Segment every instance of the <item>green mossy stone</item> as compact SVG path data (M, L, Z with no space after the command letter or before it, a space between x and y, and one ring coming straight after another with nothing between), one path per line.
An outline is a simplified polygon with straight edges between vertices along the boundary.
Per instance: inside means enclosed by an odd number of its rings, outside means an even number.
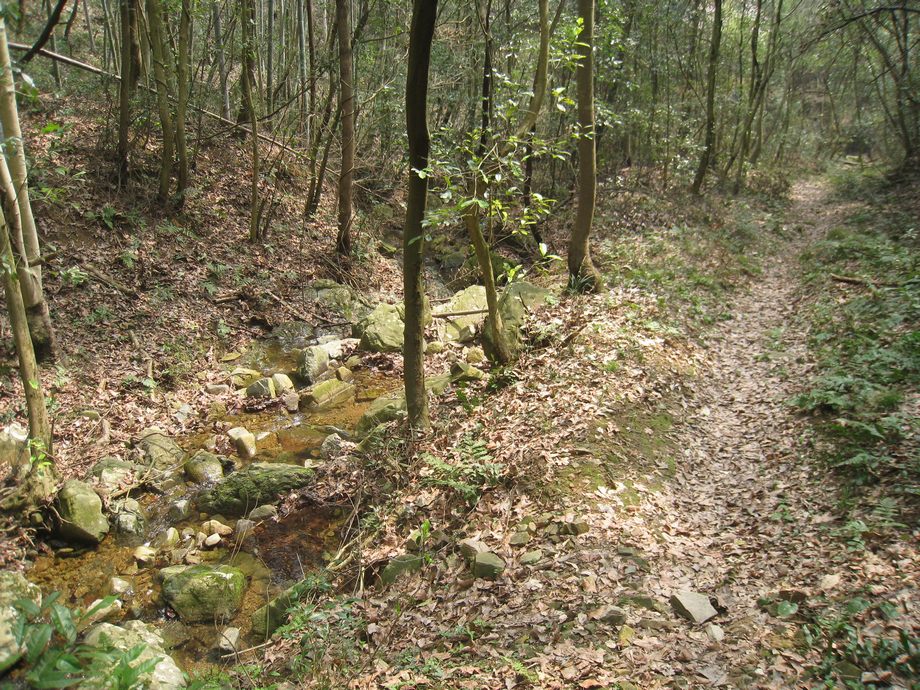
M473 575L478 578L491 579L497 578L505 569L505 564L503 560L492 552L481 552L477 553L473 561Z
M199 496L197 502L199 510L212 514L242 516L254 508L276 502L292 491L308 486L314 479L314 472L310 469L298 466L278 463L254 463L227 476L216 485Z
M186 566L180 565L164 568L161 572L163 597L184 622L208 622L232 616L238 611L242 601L246 583L246 578L240 569L224 565L213 566L203 565Z
M91 544L98 544L109 531L109 524L102 512L102 500L89 484L76 480L68 480L57 494L57 509L60 519L58 532L63 538Z

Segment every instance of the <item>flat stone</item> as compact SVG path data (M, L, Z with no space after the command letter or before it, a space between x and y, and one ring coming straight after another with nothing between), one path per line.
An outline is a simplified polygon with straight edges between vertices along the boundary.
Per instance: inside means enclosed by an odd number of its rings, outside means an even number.
M311 346L301 351L298 357L298 375L308 384L315 383L320 377L327 370L330 358L327 350L320 346Z
M490 552L481 552L475 555L473 562L473 575L478 578L493 579L498 577L505 570L505 564L503 560L495 554Z
M460 541L458 545L459 550L464 559L471 561L475 559L476 555L488 551L488 547L479 540L474 538L467 538Z
M300 399L301 408L312 412L326 410L352 401L355 397L356 389L354 385L337 379L330 379L312 386Z
M531 535L527 532L523 531L518 531L513 534L509 540L509 544L516 546L522 546L528 544L532 539Z
M262 505L253 509L249 514L249 518L254 521L269 519L277 516L278 512L277 508L273 505Z
M626 611L616 606L610 605L603 605L591 611L588 614L591 619L615 626L624 625L627 615Z
M262 373L259 371L242 367L236 367L230 372L231 384L238 389L247 387L252 383L262 377Z
M234 427L227 431L229 438L233 441L237 451L240 456L245 459L251 459L257 454L256 441L253 434L243 427Z
M208 535L217 534L221 536L227 536L233 533L233 528L215 519L211 519L202 523L201 529Z
M155 549L149 546L139 546L133 551L133 556L138 565L145 567L150 565L155 562L157 553Z
M282 403L288 412L295 413L299 411L300 401L300 396L296 391L291 391L281 396Z
M223 395L231 393L231 387L227 384L207 384L204 388L205 392L210 395Z
M466 362L458 362L452 364L450 373L452 381L456 382L485 380L486 376L484 372L476 367Z
M203 545L207 547L212 547L216 546L220 544L222 540L222 536L216 533L207 536L203 541Z
M349 382L353 381L354 377L354 373L348 368L344 366L341 366L336 369L336 378L341 381L345 382Z
M708 637L714 642L720 642L725 638L725 633L723 629L719 626L715 624L711 623L705 627L705 631Z
M698 625L703 623L716 616L718 612L712 605L708 597L702 594L694 592L682 592L672 596L670 599L671 606L677 614Z
M523 565L532 565L540 561L543 556L543 552L539 549L535 549L537 550L528 551L521 557L520 562Z

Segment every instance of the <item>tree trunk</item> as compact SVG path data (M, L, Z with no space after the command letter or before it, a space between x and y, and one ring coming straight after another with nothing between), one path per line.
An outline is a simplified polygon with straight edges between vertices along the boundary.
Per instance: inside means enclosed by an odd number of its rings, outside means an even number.
M36 223L33 215L28 186L28 174L22 134L19 121L5 21L0 17L0 118L5 139L5 150L13 186L14 200L19 218L19 228L22 241L17 243L17 250L20 255L19 282L35 354L40 361L53 359L57 354L55 337L48 306L44 295L41 265L39 261L41 253Z
M350 0L336 0L336 7L339 60L339 100L341 116L341 168L338 186L338 231L335 250L342 256L351 255L351 237L354 165L355 159L355 127L352 41L350 15Z
M169 200L175 149L175 130L169 98L170 92L169 76L173 70L160 7L160 0L146 0L149 39L152 55L154 77L156 84L156 94L157 104L163 138L160 168L158 197L162 203Z
M138 75L137 64L135 60L135 53L136 39L135 28L136 0L120 0L121 57L120 61L119 106L117 164L117 175L120 186L126 182L129 168L129 149L130 145L129 130L131 119L131 102Z
M714 155L715 135L715 103L716 77L720 50L722 26L722 0L713 0L715 6L707 72L706 118L704 147L691 188L694 194L699 194Z
M568 251L569 284L571 288L581 292L596 292L602 287L603 280L591 261L589 244L594 215L596 191L596 147L594 121L593 52L594 0L578 0L579 15L583 22L578 44L580 57L576 73L577 104L579 128L578 151L579 160L577 210Z
M178 179L176 200L179 207L183 204L189 181L189 163L186 133L186 124L190 83L189 75L192 33L192 24L190 4L191 0L182 0L180 17L178 45L177 84L177 101L175 125L176 148L178 168L177 175Z
M403 235L405 324L404 329L404 383L410 427L416 429L428 429L429 421L424 372L424 322L425 300L423 263L425 242L422 224L426 209L428 177L417 172L427 168L430 144L427 120L427 93L431 46L437 12L437 0L414 0L409 49L406 89L406 117L410 165L405 226Z
M254 0L243 0L241 7L242 44L243 56L242 83L243 110L247 117L250 129L251 147L250 202L250 217L249 238L251 242L258 242L261 238L261 219L259 199L260 154L258 140L258 119L256 115L255 95L255 43L254 39L255 23L255 15Z

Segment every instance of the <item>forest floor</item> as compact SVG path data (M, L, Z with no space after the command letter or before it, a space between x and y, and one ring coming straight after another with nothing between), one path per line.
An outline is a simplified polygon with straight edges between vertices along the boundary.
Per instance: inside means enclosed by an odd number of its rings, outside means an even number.
M920 563L915 536L865 515L892 487L883 482L864 505L846 504L847 484L821 460L822 441L811 421L789 403L817 373L808 342L812 323L806 316L815 296L803 282L802 254L864 206L836 198L824 179L796 184L785 207L757 206L735 210L718 242L695 236L698 246L675 251L680 241L620 236L613 250L614 228L600 229L599 261L613 279L607 292L585 299L565 298L552 312L563 349L527 353L508 381L493 374L491 388L440 403L435 433L417 451L405 485L378 512L363 563L384 563L401 552L412 529L422 529L424 571L382 590L355 588L360 597L312 598L296 607L289 625L256 662L262 671L286 669L311 687L480 688L895 687L916 687ZM502 558L507 568L497 580L473 579L458 555L445 555L427 530L445 529L451 540L472 539ZM697 592L714 607L698 625L677 614L672 596ZM458 508L457 484L490 484L494 486Z
M788 199L702 200L601 184L595 249L608 288L593 296L566 293L561 269L532 270L528 279L556 290L555 304L533 317L527 333L530 344L517 364L433 399L433 432L410 442L397 431L366 456L319 467L320 483L307 495L287 501L281 515L321 501L356 507L344 560L333 559L332 590L322 586L298 603L271 643L241 654L237 664L203 675L197 687L274 687L281 677L298 687L411 688L693 688L915 687L919 560L910 510L884 502L894 480L887 476L852 499L851 486L822 462L825 441L812 420L788 403L817 376L811 313L819 291L838 303L884 284L806 283L800 256L855 215L875 213L865 201L845 201L821 178L796 184ZM155 424L180 440L215 431L203 385L227 377L221 358L306 312L305 287L317 277L346 281L379 299L398 299L397 260L372 248L346 272L329 262L330 227L301 222L295 184L279 204L279 227L264 247L240 249L245 230L245 183L221 167L219 150L203 147L202 184L178 220L144 215L150 199L131 200L94 173L92 148L65 134L77 115L58 113L65 129L36 136L37 158L49 163L40 203L57 252L47 279L66 359L44 373L55 410L58 459L63 476L78 476L103 455L125 455L143 427ZM503 559L504 571L495 580L475 578L455 547L467 538ZM419 533L424 566L383 587L375 577L405 551L412 532ZM700 593L716 614L697 626L676 613L670 598L684 592ZM11 369L0 402L5 418L17 415L17 390ZM563 221L545 230L551 250L563 254L569 227ZM4 565L22 563L31 546L11 539L2 551ZM364 363L391 377L399 375L399 357L376 356ZM904 445L916 453L916 426ZM916 418L916 390L905 404ZM397 211L380 224L398 227ZM97 409L103 422L82 414Z

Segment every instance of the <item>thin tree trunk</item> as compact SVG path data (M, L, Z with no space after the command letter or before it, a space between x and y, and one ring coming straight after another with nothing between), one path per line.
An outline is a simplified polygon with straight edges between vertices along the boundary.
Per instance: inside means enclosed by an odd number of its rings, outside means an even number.
M134 58L134 45L136 40L134 35L135 19L135 0L120 0L121 54L121 78L119 82L119 115L118 128L117 173L119 184L123 185L127 179L129 168L129 150L130 146L129 131L131 116L131 101L136 83L137 73L137 67Z
M169 98L170 92L169 75L172 71L169 46L166 41L160 5L160 0L146 0L149 39L152 55L154 77L157 86L156 93L157 104L163 138L160 169L158 197L162 203L169 199L175 149L175 130Z
M577 211L568 250L569 285L573 289L583 292L596 292L602 287L603 281L592 262L590 252L590 235L594 218L596 190L596 148L594 118L594 61L593 54L594 0L578 0L578 11L583 25L578 41L580 58L576 72L577 105L579 126L578 153L579 157Z
M93 28L90 13L88 0L82 0L84 19L86 27L90 50L90 54L95 54L96 50Z
M715 7L707 73L706 119L704 147L692 185L691 189L694 194L700 193L707 172L714 156L715 136L715 102L716 78L721 41L722 25L722 0L714 0Z
M177 176L178 180L176 200L179 207L183 204L185 196L189 183L189 163L186 130L186 123L189 97L190 81L189 77L192 33L192 25L190 0L182 0L180 15L178 50L177 79L177 99L175 127L177 162L178 166Z
M425 245L423 223L427 199L428 176L415 172L427 169L430 143L427 121L427 95L431 45L437 13L437 0L415 0L411 25L406 88L406 117L410 165L405 226L403 235L405 323L404 328L404 382L410 427L417 429L428 429L429 421L424 372L424 323L425 299L423 262Z
M351 255L351 230L353 210L353 186L355 155L355 126L352 40L350 14L350 0L336 0L336 8L339 56L339 100L341 116L341 168L338 186L338 230L336 242L336 251L343 256Z
M243 56L242 84L244 111L248 115L251 134L250 216L249 238L251 242L258 242L261 238L261 223L259 197L260 155L258 140L258 119L256 115L255 95L255 43L254 39L255 23L255 15L254 0L244 0L241 7L242 44Z
M212 16L217 54L219 78L222 101L222 114L225 119L231 119L231 106L230 99L229 80L224 47L224 42L228 39L223 34L219 6L216 0L212 3Z
M43 288L42 269L39 261L41 252L37 228L31 205L28 183L28 173L23 140L17 109L14 80L5 23L1 16L0 19L0 120L5 140L5 150L13 187L13 200L20 218L19 226L22 239L20 250L21 263L19 280L35 355L42 361L55 358L57 352L54 331Z

